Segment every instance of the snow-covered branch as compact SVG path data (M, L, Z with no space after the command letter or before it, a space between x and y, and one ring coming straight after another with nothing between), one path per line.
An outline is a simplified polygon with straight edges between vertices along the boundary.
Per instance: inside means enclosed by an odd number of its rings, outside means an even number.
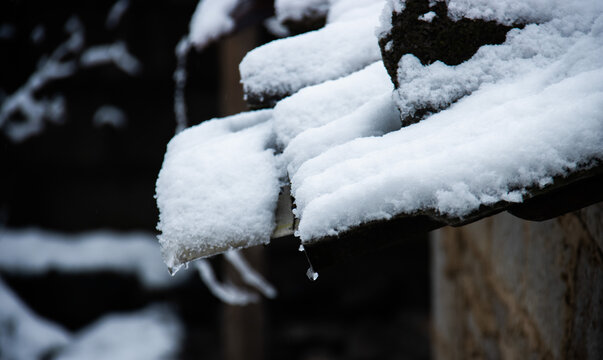
M112 64L127 74L133 76L140 73L142 65L127 49L125 43L118 41L112 44L100 45L84 48L85 38L84 28L78 17L74 16L67 21L65 29L70 36L54 50L50 56L41 58L35 71L30 76L26 83L14 93L5 98L0 107L0 128L13 142L20 142L41 132L45 128L44 120L60 124L64 118L66 110L65 99L62 94L39 98L36 94L49 83L75 75L80 68L86 68L103 65Z
M218 298L226 304L242 306L257 302L261 299L257 294L236 286L230 283L220 283L216 278L212 267L208 260L200 259L195 264L201 278L212 294ZM268 298L276 298L277 292L274 287L268 282L255 270L251 267L240 253L233 250L224 253L224 258L229 262L240 275L243 282L248 285L256 289L261 293Z

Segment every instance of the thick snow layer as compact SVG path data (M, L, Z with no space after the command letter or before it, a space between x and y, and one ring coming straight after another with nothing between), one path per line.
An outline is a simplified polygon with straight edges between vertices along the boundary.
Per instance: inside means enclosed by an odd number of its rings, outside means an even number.
M289 177L295 179L296 172L305 162L336 146L360 137L379 136L400 128L400 116L392 99L389 90L375 97L353 112L322 126L309 129L293 139L284 151L282 158L286 163ZM296 199L296 203L299 208L300 200Z
M330 7L328 12L327 21L329 23L340 21L345 21L365 17L367 13L373 14L375 13L379 13L384 6L386 0L330 0Z
M0 278L0 359L22 360L39 359L53 351L59 349L69 343L70 339L70 334L62 328L40 317L31 311Z
M507 40L504 44L494 46L490 45L482 46L471 59L456 66L449 66L439 61L424 67L415 56L409 54L402 57L398 66L398 82L400 86L395 92L395 97L403 118L414 114L416 110L426 108L437 110L444 109L452 103L476 90L484 83L494 83L503 79L510 79L536 70L551 63L567 52L569 46L573 44L580 36L564 37L552 24L528 25L523 30L513 29L507 35Z
M304 131L314 127L319 127L351 113L374 97L386 92L392 93L393 86L385 69L382 62L378 61L361 70L339 79L325 82L318 85L307 87L295 94L279 102L274 109L274 126L279 146L286 146L295 137Z
M170 268L176 268L186 261L235 248L267 243L274 226L274 213L280 187L279 179L281 175L271 148L274 144L272 110L245 113L221 119L211 120L181 132L170 141L161 171L157 181L157 202L161 213L158 228L162 233L159 237L165 261Z
M175 359L183 336L181 327L174 315L167 307L154 306L138 312L129 314L113 314L104 317L79 333L68 347L55 358L59 360L77 360L81 359L94 360L108 359L123 360L148 360Z
M250 51L240 64L241 81L247 94L256 94L260 96L278 96L282 97L295 93L301 88L344 76L361 69L381 58L374 30L378 22L380 11L366 12L364 18L348 21L342 21L329 24L322 29L287 38L274 41Z
M234 30L236 24L232 14L238 6L242 4L243 0L200 0L192 17L189 27L189 41L198 48L203 48L208 44L220 37Z
M306 19L310 19L323 16L326 16L327 12L329 9L329 0L275 0L274 3L275 11L277 20L281 23L287 20L300 21Z
M547 186L557 178L601 163L603 156L603 3L596 1L503 1L494 3L482 1L448 1L451 15L492 20L507 24L537 22L509 32L504 44L483 46L471 59L455 67L436 62L425 67L411 54L401 57L398 72L399 88L393 92L380 62L374 32L379 7L364 0L340 0L365 5L367 18L359 17L354 6L347 13L332 0L328 25L320 30L270 43L249 53L239 67L247 95L277 97L294 94L278 102L261 136L272 137L283 153L275 157L271 152L260 161L275 172L262 191L242 188L264 171L249 172L247 164L236 164L248 180L205 181L199 193L211 200L201 203L195 196L179 201L169 201L171 223L182 222L169 231L176 240L167 259L183 259L184 255L224 251L229 246L248 246L263 242L252 236L260 223L265 224L262 214L273 207L278 191L278 169L287 169L299 224L297 234L305 243L341 232L370 221L389 219L398 215L422 213L451 218L463 218L481 207L502 202L520 202L535 188ZM171 164L170 154L180 153L178 169L212 168L212 176L227 178L221 173L236 173L231 158L238 146L218 146L193 152L168 149L165 164ZM228 188L233 193L262 194L260 205L232 203L229 196L218 202L211 197L225 192ZM391 11L403 12L405 1L388 1L377 34L391 30ZM179 169L171 175L183 182L178 196L168 195L165 199L186 197L197 174L178 176ZM400 120L420 111L431 110L420 123L400 129ZM226 134L237 137L236 143L256 143L257 135L243 134L246 130ZM215 214L238 214L227 221ZM215 154L217 160L209 163L205 154ZM267 146L257 146L254 150L261 154ZM159 201L161 197L161 175L158 184ZM429 12L423 16L427 22L431 16Z
M579 37L558 60L542 68L535 67L529 73L493 84L485 85L449 108L417 124L380 137L359 139L334 148L304 163L292 180L292 192L295 198L300 221L298 234L303 241L334 234L367 221L390 218L394 215L425 210L453 217L462 217L484 205L493 204L499 201L521 202L527 187L549 185L554 177L589 166L594 159L603 160L603 57L603 16L590 34Z
M573 0L512 0L497 1L485 0L448 0L448 6L449 16L453 19L459 19L463 17L476 19L493 20L503 24L522 23L543 23L555 19L559 19L568 15L572 16L576 14L584 15L590 12L592 14L600 13L603 8L603 2L596 0L585 0L581 1Z
M158 251L156 239L152 234L140 233L124 234L106 231L89 232L76 235L68 235L35 229L15 230L1 229L0 234L0 270L9 272L24 274L39 274L54 270L67 273L76 273L96 271L113 271L119 273L135 275L146 286L152 288L171 286L175 283L166 270Z

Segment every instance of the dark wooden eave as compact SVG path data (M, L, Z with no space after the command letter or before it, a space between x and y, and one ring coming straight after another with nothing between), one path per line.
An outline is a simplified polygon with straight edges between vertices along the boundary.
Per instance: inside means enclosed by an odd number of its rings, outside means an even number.
M364 224L335 236L325 237L304 245L304 250L312 271L319 272L334 265L361 258L365 255L397 243L407 241L415 237L422 236L431 231L447 225L454 226L461 226L501 212L506 211L520 218L533 221L541 221L553 218L575 210L603 201L603 168L600 164L585 171L580 171L565 177L556 178L552 184L541 189L532 189L521 204L502 202L489 206L483 206L477 211L462 218L450 218L431 213L404 214L389 220L377 221Z

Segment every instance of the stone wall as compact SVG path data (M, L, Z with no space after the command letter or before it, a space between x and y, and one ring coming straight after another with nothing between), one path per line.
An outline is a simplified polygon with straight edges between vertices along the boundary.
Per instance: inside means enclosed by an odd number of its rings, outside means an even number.
M589 207L543 222L530 222L503 213L460 228L444 228L434 233L432 240L432 274L433 346L435 358L446 359L486 358L495 359L603 359L603 202Z

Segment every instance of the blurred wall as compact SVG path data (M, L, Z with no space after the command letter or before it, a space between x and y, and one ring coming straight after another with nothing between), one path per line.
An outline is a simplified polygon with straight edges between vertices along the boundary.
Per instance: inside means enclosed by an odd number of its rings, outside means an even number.
M432 240L432 298L434 353L437 359L466 359L470 358L505 359L603 359L603 202L544 222L531 222L515 218L506 212L460 228L444 228L436 232Z

